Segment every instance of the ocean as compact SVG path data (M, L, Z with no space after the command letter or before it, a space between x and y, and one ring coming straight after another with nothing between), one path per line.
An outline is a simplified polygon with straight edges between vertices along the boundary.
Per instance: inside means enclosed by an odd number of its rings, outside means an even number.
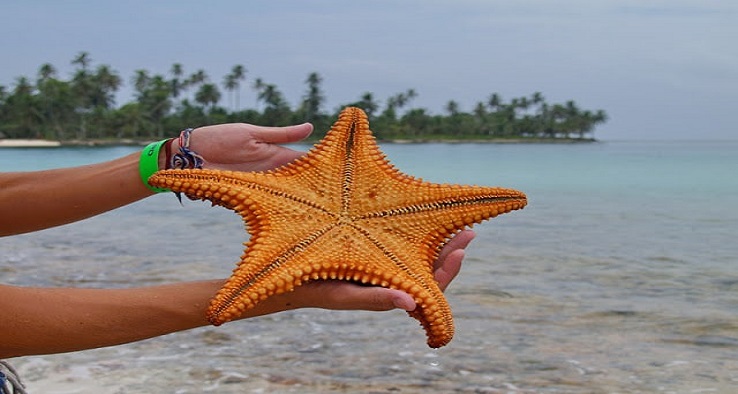
M401 171L432 181L510 187L528 193L529 206L476 226L477 237L468 249L460 274L446 292L458 328L450 345L434 351L426 346L424 331L402 311L370 312L299 310L213 327L206 327L121 346L57 355L11 359L33 393L312 393L335 392L390 393L737 393L738 387L738 142L653 142L635 141L582 144L382 144L383 151ZM204 202L184 201L183 207L172 194L161 194L85 221L30 234L0 238L0 277L3 283L40 286L125 287L227 277L241 254L246 235L238 215ZM1 171L44 169L98 162L134 151L132 147L0 149Z

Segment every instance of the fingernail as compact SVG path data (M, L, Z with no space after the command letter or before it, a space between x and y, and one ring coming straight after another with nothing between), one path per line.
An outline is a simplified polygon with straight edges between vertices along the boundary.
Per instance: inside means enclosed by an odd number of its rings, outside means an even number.
M416 304L411 299L407 299L410 297L393 297L392 301L395 307L399 309L402 309L409 312L412 311L416 308Z

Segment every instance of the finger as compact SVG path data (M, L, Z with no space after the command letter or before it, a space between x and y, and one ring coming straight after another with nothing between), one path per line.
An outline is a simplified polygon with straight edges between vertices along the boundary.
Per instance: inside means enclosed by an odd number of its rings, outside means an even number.
M302 123L304 124L281 127L253 126L252 135L255 139L262 142L278 144L291 143L301 141L311 134L313 127L311 123Z
M462 249L457 249L447 255L442 266L434 272L434 277L438 283L440 289L444 291L460 271L462 261L465 255L465 251Z
M351 284L347 284L345 291L340 300L344 302L347 309L355 309L375 311L385 311L395 309L402 309L408 311L414 310L416 306L415 302L411 296L403 291L373 286L362 286Z
M389 289L388 295L390 296L392 301L395 308L404 310L409 312L414 310L416 308L416 304L413 298L408 294L404 292L397 290Z
M385 311L395 309L401 309L407 311L415 310L416 304L412 296L402 291L398 290L372 286L357 286L356 302L364 305L360 309L375 311Z
M402 309L408 311L414 310L416 306L414 299L408 294L400 290L371 286L363 286L341 281L315 281L302 286L310 289L313 300L312 306L338 310L356 310L385 311L395 309Z
M463 230L455 235L444 247L441 251L437 259L434 264L434 270L441 268L444 264L444 262L449 254L450 253L456 250L465 249L475 237L476 233L472 230Z

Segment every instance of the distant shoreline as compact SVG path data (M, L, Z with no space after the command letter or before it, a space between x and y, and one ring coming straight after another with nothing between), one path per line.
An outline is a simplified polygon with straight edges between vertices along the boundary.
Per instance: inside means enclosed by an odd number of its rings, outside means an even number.
M45 147L58 147L62 145L59 141L55 141L32 139L0 139L0 147L16 148Z
M382 139L377 141L380 143L403 144L419 144L434 143L457 144L473 143L474 144L566 144L589 143L598 142L598 140L589 138L582 139L576 138L503 138L481 139L424 139ZM144 140L123 139L117 140L79 140L57 141L37 139L0 139L0 148L36 148L73 147L129 146L145 146L152 141ZM304 141L300 143L312 145L318 141Z

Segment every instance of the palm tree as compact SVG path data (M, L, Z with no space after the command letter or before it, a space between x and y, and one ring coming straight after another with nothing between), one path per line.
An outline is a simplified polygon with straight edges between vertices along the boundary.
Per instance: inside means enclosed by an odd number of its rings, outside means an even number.
M95 75L93 77L93 94L92 101L93 107L99 107L105 109L109 109L114 103L114 96L121 84L121 79L108 65L102 65L97 68Z
M183 66L179 63L174 63L171 68L170 71L173 77L169 82L170 86L171 94L174 99L177 99L182 92L186 89L188 85L188 81L181 79L184 74Z
M231 75L235 82L236 106L235 110L238 111L240 108L240 85L241 81L245 80L245 75L247 71L243 65L238 64L233 67L231 71Z
M15 88L5 101L5 105L9 113L10 128L12 128L12 137L19 138L38 138L36 130L40 119L40 112L37 107L37 101L34 96L34 88L26 77L17 77Z
M190 76L186 82L188 86L196 86L204 84L208 79L208 77L205 71L201 69L194 73L190 75Z
M86 72L87 72L88 67L91 62L91 60L88 52L82 51L71 61L71 64L79 66L80 70Z
M433 131L431 123L432 118L425 112L425 109L420 108L418 109L411 109L402 117L401 122L403 126L402 129L402 133L407 137L418 137Z
M136 108L127 108L132 113L138 113L143 115L146 121L151 123L145 127L149 131L156 130L155 136L159 138L163 137L163 120L170 113L172 106L172 99L171 82L161 75L150 76L146 70L136 70L133 81L138 107ZM149 137L154 137L154 135L149 135Z
M489 98L488 101L488 105L493 113L499 111L502 105L502 100L501 96L497 93L493 93Z
M53 101L56 95L57 86L55 77L56 73L55 67L49 63L45 63L39 68L36 86L42 101L42 111L40 115L42 119L42 128L46 138L50 139L55 137L50 129L58 131L58 123L53 106Z
M567 117L566 112L566 107L560 104L555 104L550 107L550 111L549 126L546 131L549 137L554 138L559 134L563 134L565 138L569 137L568 130L564 127L564 123Z
M274 84L264 84L259 96L259 100L263 101L266 105L263 112L262 123L269 125L281 125L288 123L289 111L290 113L289 107L282 94Z
M544 102L544 98L541 92L540 92L537 91L532 94L530 101L532 105L537 105Z
M72 88L77 100L75 111L79 116L80 120L79 127L77 134L77 139L85 139L87 136L87 126L88 116L92 111L94 106L93 91L96 86L88 69L91 60L87 52L80 52L71 62L71 64L78 66L72 80Z
M229 93L229 99L231 106L232 110L233 108L233 98L234 94L233 93L236 89L238 86L238 84L236 80L232 74L227 74L224 78L222 85L224 89L226 89Z
M259 107L259 103L262 99L262 92L266 85L262 79L260 78L256 78L252 86L254 90L255 90L257 94L256 99L256 104L255 104L257 111Z
M285 103L281 92L277 89L276 85L272 84L265 84L259 95L260 100L264 101L268 109L269 108L275 109L284 105Z
M149 84L151 79L147 71L142 69L135 70L135 75L132 80L135 90L139 96L143 95Z
M413 89L411 88L406 91L404 95L404 100L400 107L403 107L408 104L413 99L417 97L417 92Z
M306 121L312 122L320 116L321 109L320 108L324 101L325 97L322 92L320 85L322 83L322 79L317 72L310 73L305 81L308 86L307 92L303 97L303 101L301 106L301 110Z
M357 101L346 104L342 104L339 108L348 107L357 107L362 109L367 115L370 121L373 120L377 110L379 109L379 104L374 98L373 93L369 92L366 92L361 95L359 100Z
M445 107L446 111L452 116L458 115L460 111L459 108L459 104L458 102L454 100L449 100L451 101L448 101Z
M221 94L218 89L217 85L209 83L204 83L196 93L195 97L195 101L209 108L210 112L212 110L221 98Z
M597 110L593 118L593 122L598 123L602 123L606 122L609 118L608 116L604 110Z
M124 105L114 112L112 117L111 126L113 127L116 138L138 138L143 137L142 131L151 129L151 125L148 121L141 104L137 102L132 102Z
M357 106L363 109L367 115L370 120L373 119L374 114L375 114L379 107L379 103L375 101L372 92L366 92L361 96L361 100L357 104Z
M39 81L46 81L51 78L55 78L57 72L55 67L49 63L44 63L39 69L38 75L39 77Z
M40 94L42 95L45 102L49 99L46 96L45 85L47 85L50 80L56 77L56 68L49 63L45 63L39 68L37 81L36 86Z
M576 104L573 100L568 100L565 104L563 117L562 128L566 138L569 138L569 134L573 132L578 132L581 127L581 123L580 119L582 116L579 109Z
M396 119L396 110L405 107L413 98L417 97L417 92L413 89L409 89L405 92L402 92L388 98L386 106L383 112L383 116L387 117L390 119Z
M608 116L604 110L597 110L590 118L591 125L589 130L588 131L592 133L592 137L594 140L594 126L598 124L606 122L608 120Z
M483 135L491 133L487 120L488 115L487 110L485 103L480 101L476 105L473 112L475 121L477 126L475 132Z
M157 138L162 138L164 134L164 127L163 123L166 116L171 112L172 105L170 85L166 79L160 75L155 75L149 79L142 96L139 101L144 112L152 123L156 131Z
M527 97L524 96L519 98L517 108L520 108L524 113L530 108L531 102Z
M517 121L516 109L519 104L518 99L513 99L509 105L504 105L501 107L501 111L496 111L500 119L502 119L502 123L498 125L499 127L500 134L507 137L515 135L516 131L516 119Z

